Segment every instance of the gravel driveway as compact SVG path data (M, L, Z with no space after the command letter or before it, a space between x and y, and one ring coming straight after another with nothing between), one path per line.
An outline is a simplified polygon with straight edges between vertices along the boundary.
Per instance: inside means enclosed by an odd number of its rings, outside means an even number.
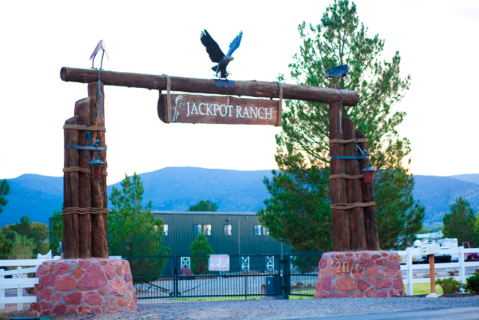
M140 304L140 313L114 314L93 317L88 319L225 319L258 319L262 320L275 319L329 318L345 316L355 316L376 313L390 313L407 311L458 308L464 308L479 307L479 297L469 298L441 298L437 299L415 298L363 299L331 299L287 300L247 300L225 301L194 302L172 301L144 302ZM89 316L73 316L57 318L55 319L85 319Z

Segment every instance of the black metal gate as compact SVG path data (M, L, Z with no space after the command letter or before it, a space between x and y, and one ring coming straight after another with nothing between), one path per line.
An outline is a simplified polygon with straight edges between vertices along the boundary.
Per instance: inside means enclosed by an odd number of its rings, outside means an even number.
M260 298L264 296L281 296L283 286L280 255L274 254L229 255L230 263L229 271L208 271L208 256L137 256L125 257L130 263L133 275L133 281L138 299L180 299L203 298L226 298L237 299Z
M283 299L289 299L289 296L294 296L313 297L315 293L315 289L319 270L318 268L319 262L322 256L322 253L290 253L284 255L284 278Z

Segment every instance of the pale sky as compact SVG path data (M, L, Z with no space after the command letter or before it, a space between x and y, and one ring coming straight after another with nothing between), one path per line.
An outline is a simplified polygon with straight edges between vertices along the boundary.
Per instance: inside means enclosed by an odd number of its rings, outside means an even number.
M87 96L87 84L61 82L59 75L61 67L90 68L89 56L100 39L104 40L111 59L103 62L106 70L202 78L211 78L213 65L199 39L201 30L206 28L224 51L241 29L244 33L240 48L234 54L235 59L228 68L231 80L251 80L274 81L279 73L288 73L288 66L301 41L296 27L303 21L317 23L330 1L297 1L5 1L0 4L1 48L0 53L0 178L13 178L26 173L61 176L63 165L63 123L72 116L75 101ZM476 61L479 24L479 1L386 1L356 0L360 20L369 28L369 36L377 34L386 41L385 59L390 60L396 50L400 50L402 75L412 75L412 85L404 100L396 106L396 110L405 110L408 115L398 131L412 141L412 173L428 175L448 175L479 172L476 165L479 154L477 145L479 109L475 93L479 68ZM124 174L148 172L171 166L184 166L244 170L276 169L274 158L276 147L274 136L281 129L274 127L226 125L163 124L157 116L158 91L106 86L106 114L109 184L121 180Z

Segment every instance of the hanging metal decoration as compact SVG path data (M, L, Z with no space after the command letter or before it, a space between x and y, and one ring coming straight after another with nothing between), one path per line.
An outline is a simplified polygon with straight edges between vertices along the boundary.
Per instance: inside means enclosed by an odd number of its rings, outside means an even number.
M102 177L105 166L105 162L101 161L98 155L98 145L100 141L96 140L95 144L91 145L96 148L96 151L94 160L88 163L89 168L91 177L93 179L99 179Z
M362 171L364 174L364 182L368 184L372 184L374 181L376 170L370 165L372 164L368 164L368 166L364 169Z

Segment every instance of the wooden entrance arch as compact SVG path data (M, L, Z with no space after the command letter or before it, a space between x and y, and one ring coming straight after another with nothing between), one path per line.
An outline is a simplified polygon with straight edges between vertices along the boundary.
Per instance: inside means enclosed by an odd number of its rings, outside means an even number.
M340 115L340 106L355 106L359 100L359 95L353 91L301 85L279 84L275 82L247 81L224 81L155 75L115 72L102 70L69 68L63 67L60 72L62 81L88 83L88 98L82 99L75 103L74 117L66 120L64 128L65 146L64 181L64 259L99 257L108 257L107 220L107 178L106 174L99 180L90 179L87 165L93 158L96 151L90 144L98 140L101 149L98 153L101 160L107 163L106 151L104 85L151 89L160 90L159 117L165 122L192 122L279 125L281 117L281 102L264 100L247 100L256 107L239 106L241 99L230 97L211 97L203 98L196 96L181 96L183 109L178 108L179 95L170 96L169 91L193 93L215 94L225 96L247 96L251 97L289 99L326 103L329 105L329 120L331 165L331 198L333 219L334 251L363 250L379 250L379 245L372 185L365 184L362 178L361 168L365 167L369 160L356 158L356 143L363 149L367 149L367 140L364 134L355 130L354 121ZM172 112L172 96L176 103L176 110ZM192 113L198 117L185 120ZM178 111L187 112L186 117ZM347 155L354 159L344 159Z

